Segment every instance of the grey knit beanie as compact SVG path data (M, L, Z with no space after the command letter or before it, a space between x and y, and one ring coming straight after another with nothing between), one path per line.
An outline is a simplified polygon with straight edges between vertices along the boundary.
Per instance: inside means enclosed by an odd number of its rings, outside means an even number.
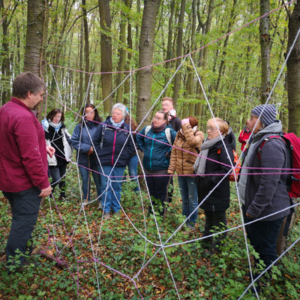
M258 117L260 116L261 123L263 123L263 125L268 126L276 121L276 107L273 105L269 104L266 104L257 106L253 109L252 108L251 114L252 114ZM262 110L264 112L261 114Z

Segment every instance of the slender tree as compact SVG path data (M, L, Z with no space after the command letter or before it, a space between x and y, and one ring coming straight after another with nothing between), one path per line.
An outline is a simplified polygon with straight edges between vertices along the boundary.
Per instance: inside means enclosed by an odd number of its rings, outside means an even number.
M144 7L142 23L140 39L139 52L139 67L142 68L151 65L153 62L154 40L154 35L155 31L156 21L160 0L146 0ZM138 91L137 114L137 122L140 123L145 116L149 110L151 105L151 99L152 77L153 67L148 67L143 69L138 72ZM149 117L144 121L148 122L150 121Z
M102 96L103 100L107 98L111 93L112 91L112 75L110 72L112 72L112 50L111 33L110 35L111 27L111 16L110 9L109 0L99 0L100 20L100 24L102 29L101 32L101 72L108 72L107 74L101 74L102 92ZM111 95L104 103L104 109L106 113L109 113L111 109L113 101L113 97Z
M266 16L260 20L260 35L261 57L261 104L265 103L268 97L270 90L270 71L271 73L270 64L271 41L269 32L270 24L270 17ZM270 11L270 0L260 0L260 14L263 15Z
M289 59L287 63L287 77L288 99L289 123L288 128L289 132L293 132L300 137L300 117L299 119L300 111L300 37L298 37L295 46L292 51ZM291 15L289 19L289 27L288 48L288 52L297 34L300 29L300 2L297 2Z

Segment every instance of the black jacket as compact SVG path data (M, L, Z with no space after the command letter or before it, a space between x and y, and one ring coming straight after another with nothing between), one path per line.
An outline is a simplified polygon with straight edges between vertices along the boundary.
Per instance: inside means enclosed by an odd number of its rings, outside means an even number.
M50 140L51 144L51 146L55 148L55 153L57 154L56 158L57 162L57 166L58 166L69 163L65 160L67 159L62 158L60 158L64 156L64 151L63 138L62 129L66 127L65 126L63 123L62 125L58 132L55 131L55 128L50 125L49 124L48 131L49 132L45 131L45 139ZM71 141L69 140L68 141L71 145Z
M108 117L105 122L105 125L101 124L98 126L93 138L93 142L99 158L102 165L107 166L126 167L130 159L135 152L132 138L129 135L129 124L123 123L120 129L113 128L110 121L110 117ZM103 126L105 126L105 130L103 130ZM102 136L104 132L104 136Z
M204 202L200 207L204 210L213 211L221 210L225 210L229 207L230 197L230 189L229 178L228 175ZM206 164L205 174L226 174L231 168L210 160L211 159L225 164L230 165L230 162L223 144L221 140L209 150L208 154L208 158ZM198 191L198 202L200 203L216 186L219 182L224 176L225 175L220 176L202 176L204 177L196 176L196 183ZM233 162L233 152L229 144L225 139L226 148L230 156L231 161Z
M259 152L261 143L269 136L275 134L266 134L255 145L256 148L249 162L251 167L264 168L277 168L277 170L271 170L251 169L247 171L250 173L264 173L264 175L249 175L247 179L245 195L245 206L246 212L255 218L260 218L279 211L290 206L290 199L287 190L286 182L287 174L281 174L281 168L287 168L287 149L285 143L280 139L276 138L272 138L265 142L265 143ZM279 219L289 214L290 210L286 210L262 220L263 221L270 221ZM269 175L265 173L272 173Z

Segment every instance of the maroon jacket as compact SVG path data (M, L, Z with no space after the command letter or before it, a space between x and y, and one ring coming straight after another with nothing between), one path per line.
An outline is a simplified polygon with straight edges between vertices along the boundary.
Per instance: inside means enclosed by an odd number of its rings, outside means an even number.
M13 97L10 102L7 103L0 108L0 190L6 192L20 192L26 190L35 186L41 189L49 187L48 173L47 156L44 130L38 120L29 108L21 101Z

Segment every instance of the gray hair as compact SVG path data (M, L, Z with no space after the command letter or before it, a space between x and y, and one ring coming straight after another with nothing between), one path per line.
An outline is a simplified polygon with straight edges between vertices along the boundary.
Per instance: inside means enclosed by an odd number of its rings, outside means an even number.
M116 103L112 108L112 113L114 109L117 109L121 111L123 115L124 119L125 118L128 112L127 113L127 109L125 105L121 103Z

